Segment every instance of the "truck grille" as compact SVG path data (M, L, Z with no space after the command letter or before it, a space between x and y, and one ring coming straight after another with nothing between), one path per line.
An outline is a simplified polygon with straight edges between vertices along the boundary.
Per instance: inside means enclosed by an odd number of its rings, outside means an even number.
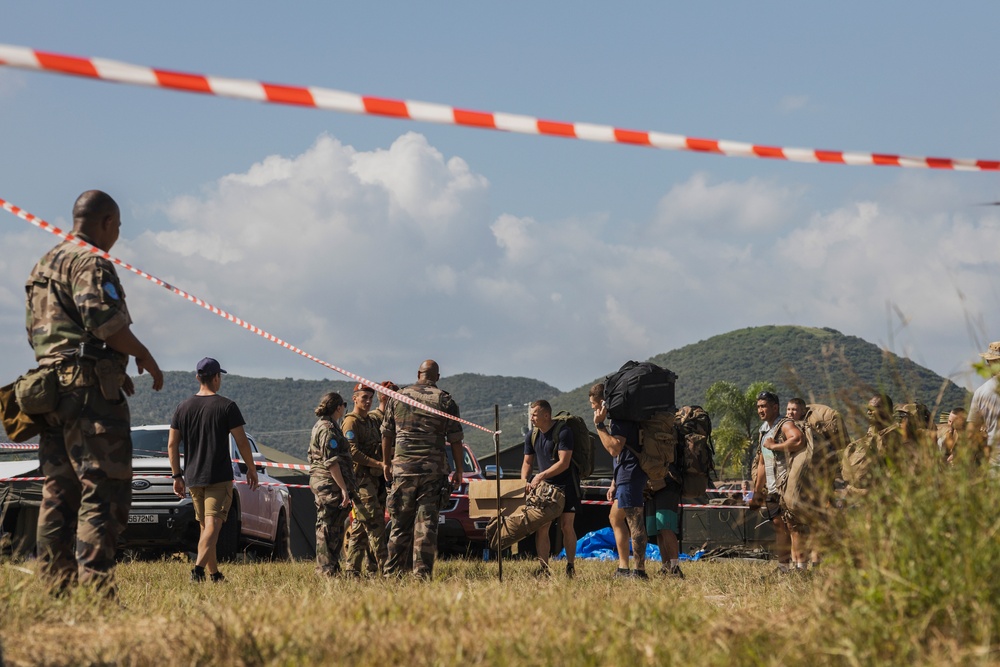
M170 475L170 470L159 467L133 467L133 483L141 480L151 484L147 488L141 489L133 487L132 494L132 506L143 506L149 504L156 504L160 506L167 504L178 504L191 501L179 498L173 493L173 481Z

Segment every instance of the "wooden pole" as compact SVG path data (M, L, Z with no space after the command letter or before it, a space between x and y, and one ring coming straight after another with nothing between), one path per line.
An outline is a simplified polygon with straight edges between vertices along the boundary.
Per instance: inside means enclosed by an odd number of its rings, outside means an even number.
M497 523L498 549L497 554L498 572L499 582L503 580L502 551L500 544L500 539L502 523L501 494L501 480L499 472L501 467L500 458L500 425L499 404L494 404L495 420L495 431L494 435L495 457L495 462L497 470L496 479L497 515Z

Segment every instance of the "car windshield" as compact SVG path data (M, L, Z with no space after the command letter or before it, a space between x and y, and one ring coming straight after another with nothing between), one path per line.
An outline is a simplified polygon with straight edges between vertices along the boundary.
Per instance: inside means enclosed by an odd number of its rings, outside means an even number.
M167 446L169 431L165 429L160 430L134 430L130 433L133 445L133 455L136 457L167 457Z
M156 429L154 430L131 430L131 437L133 444L133 456L142 458L147 457L168 457L167 447L169 430L165 429ZM230 436L230 442L234 458L240 456L234 439ZM258 449L256 444L252 437L248 435L252 453L256 453ZM471 464L466 453L466 469ZM183 440L179 444L182 455L184 451L183 446Z
M474 467L468 451L463 448L463 473L469 473L474 472ZM445 451L446 451L449 468L451 470L455 470L455 465L452 451L449 446Z

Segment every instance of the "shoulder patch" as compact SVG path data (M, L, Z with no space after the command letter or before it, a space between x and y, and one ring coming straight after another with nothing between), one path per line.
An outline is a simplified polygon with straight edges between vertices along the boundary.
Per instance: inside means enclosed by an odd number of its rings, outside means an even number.
M120 298L117 288L112 282L105 282L103 285L103 289L106 294L112 299L118 301Z
M355 438L355 434L353 430L349 430L345 433L345 437L349 440L354 440Z

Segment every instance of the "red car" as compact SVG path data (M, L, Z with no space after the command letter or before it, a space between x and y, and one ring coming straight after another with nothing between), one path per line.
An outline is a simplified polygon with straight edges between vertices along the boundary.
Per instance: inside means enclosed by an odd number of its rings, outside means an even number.
M439 517L438 545L440 553L461 555L481 553L486 541L485 530L488 519L470 519L469 514L468 480L485 478L476 458L468 446L463 444L464 454L462 465L463 475L463 482L460 488L453 493L450 504L441 510ZM447 446L446 450L450 469L454 472L455 466L451 448Z

